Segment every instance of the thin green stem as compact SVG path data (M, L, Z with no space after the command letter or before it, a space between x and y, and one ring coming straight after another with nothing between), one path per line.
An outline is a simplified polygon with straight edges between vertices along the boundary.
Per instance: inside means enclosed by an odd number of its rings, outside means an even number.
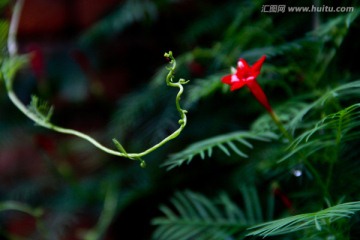
M340 149L340 145L342 138L342 130L341 126L343 125L343 116L344 115L340 114L338 123L337 127L336 138L336 142L335 147L331 149L331 150L335 151L330 153L332 153L329 159L330 159L329 164L326 182L326 186L328 190L329 189L331 184L331 182L333 175L335 162L337 161L339 155Z
M38 125L55 131L61 133L72 135L76 136L88 141L89 142L101 150L110 154L123 157L125 155L117 151L115 151L104 146L90 136L78 131L71 129L63 128L52 124L40 118L26 107L18 98L11 88L7 93L9 98L16 107L24 114Z
M273 111L268 111L272 119L276 125L286 138L291 142L293 142L293 138L285 128L275 112Z
M44 115L42 113L40 109L38 109L38 104L34 102L33 109L31 109L23 104L16 95L13 90L13 80L16 74L16 72L24 62L24 60L18 57L18 50L16 38L21 12L24 0L18 0L16 2L10 24L8 38L8 47L10 59L7 62L1 69L2 73L1 76L4 78L7 92L9 98L12 102L21 112L38 125L60 133L72 135L84 139L100 150L112 155L128 158L134 160L138 160L141 162L141 166L145 166L145 162L140 158L150 153L176 137L182 132L186 125L187 121L186 115L187 111L182 109L180 105L180 99L184 89L182 85L186 84L188 81L181 79L177 82L173 82L175 67L176 69L176 62L171 51L165 54L164 56L171 59L170 60L171 67L168 67L169 72L166 78L166 82L168 86L180 88L175 100L176 107L180 115L180 119L179 121L180 127L170 135L165 138L160 142L144 151L139 153L127 153L120 143L115 138L113 141L118 149L114 150L106 147L90 136L77 130L60 127L53 124L49 121L52 111L52 110Z
M100 150L109 154L134 160L138 160L141 162L141 166L145 166L144 161L140 158L152 152L171 140L179 136L185 127L187 123L187 117L186 115L187 111L181 108L180 103L181 96L184 90L183 85L189 82L181 79L177 82L173 82L173 73L176 66L176 62L170 51L167 56L171 57L171 61L172 65L167 76L166 81L168 86L180 88L176 96L175 103L177 109L180 115L179 125L180 125L178 129L158 143L144 151L139 153L127 153L123 149L114 150L107 147L103 145L89 135L73 129L65 128L55 125L50 122L48 118L41 117L22 103L16 95L13 90L12 84L13 80L12 77L16 74L3 74L6 79L5 80L7 91L8 97L12 102L21 112L38 125L45 128L61 133L76 136L83 139L87 141Z
M9 55L13 57L14 55L15 57L18 51L18 48L16 40L17 33L20 20L21 13L24 2L24 0L17 0L15 4L13 12L10 23L8 38L8 43L7 41L8 47Z
M168 86L180 88L176 96L175 100L175 104L180 116L180 120L178 122L180 126L179 128L170 135L165 138L160 142L144 151L140 153L124 153L121 148L119 151L122 152L126 156L130 158L134 158L134 159L142 157L155 150L174 138L178 137L185 127L187 123L187 117L186 115L187 111L181 108L180 102L181 96L182 95L184 90L183 85L188 83L190 81L187 81L183 79L179 79L179 81L177 82L173 82L174 74L174 72L176 68L176 62L171 51L169 52L164 54L164 56L170 58L170 62L171 66L169 67L168 68L169 72L166 78L166 82Z
M300 151L299 155L300 153L301 160L313 175L318 182L322 189L325 196L329 197L328 185L325 183L321 177L318 172L302 153ZM291 144L294 140L292 136L285 128L275 112L273 111L269 111L269 113L272 119L279 129L283 134L289 141Z
M0 212L3 211L16 211L24 213L29 215L33 217L36 221L37 228L39 232L40 232L44 235L42 236L46 236L49 234L48 233L44 225L44 220L43 222L42 218L44 214L44 210L41 208L33 208L30 206L26 204L20 202L14 201L3 201L5 202L0 202Z
M40 217L43 215L43 210L39 208L33 209L35 208L32 208L26 204L14 201L8 201L4 202L0 202L0 211L6 211L13 210L22 212L32 216L35 218L39 218Z
M98 222L94 228L85 234L84 239L86 240L98 240L102 239L113 219L116 214L117 202L117 196L115 188L111 186L109 186L106 194L103 209L99 218Z

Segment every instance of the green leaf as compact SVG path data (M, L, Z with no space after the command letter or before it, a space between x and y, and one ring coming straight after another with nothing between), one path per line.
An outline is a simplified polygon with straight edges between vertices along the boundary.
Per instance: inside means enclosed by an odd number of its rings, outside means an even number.
M230 235L238 233L244 230L248 225L241 210L223 193L218 200L213 201L200 194L189 191L177 192L171 201L176 212L165 206L161 206L160 209L166 216L153 219L152 224L157 225L158 226L153 235L153 239L162 240L177 240L181 239L186 240L195 239L199 240L218 239L224 239Z
M289 123L289 128L293 130L293 131L296 129L307 114L310 114L311 111L319 107L323 106L329 101L334 98L338 100L342 99L346 99L360 96L360 80L356 80L348 83L343 84L333 89L327 91L323 94L318 99L304 107L300 110L298 112L292 119Z
M45 122L49 123L50 121L50 119L53 113L53 107L49 105L46 101L40 99L35 95L33 95L29 106L28 105L28 110L32 112L34 114L39 118Z
M196 79L193 84L190 85L188 90L187 97L184 104L187 108L191 106L203 98L208 97L220 89L223 85L220 80L223 75L224 77L224 73L218 74L217 72L217 74L209 76L205 79Z
M1 20L0 21L0 53L1 59L5 53L5 49L6 49L8 35L9 23L7 21ZM0 9L1 7L1 2L0 4Z
M80 40L81 44L89 45L97 42L100 40L108 38L117 34L133 23L138 22L147 18L154 19L157 15L157 9L156 5L152 1L136 0L128 0L118 6L112 13L105 17L84 33Z
M216 199L210 199L201 194L190 191L177 192L171 200L172 206L166 206L162 205L160 209L164 216L153 219L152 224L156 225L157 227L153 235L153 239L160 240L190 240L194 239L199 240L236 239L243 239L245 234L245 229L252 224L262 222L262 209L260 205L259 195L254 186L249 186L243 185L241 188L241 194L245 203L244 210L232 201L227 194L221 193Z
M324 226L328 226L332 223L340 219L344 218L348 218L355 213L360 210L360 202L358 201L356 202L350 202L336 205L320 211L312 213L301 214L284 218L277 220L264 223L255 226L250 228L251 232L246 235L249 236L263 236L263 237L279 235L307 229L314 229L320 231Z
M309 156L314 153L322 149L329 147L337 147L341 144L360 138L360 132L358 128L360 125L360 103L358 103L350 106L339 111L335 113L330 114L326 116L316 123L314 127L304 132L293 141L289 147L289 153L280 160L280 162L285 160L289 158L295 154L301 151L306 154L304 156Z
M17 56L9 58L3 59L3 61L1 65L1 73L6 85L7 89L11 89L14 77L18 70L28 62L28 56L26 55L19 55L21 56Z
M192 144L183 150L170 156L165 162L162 166L166 166L168 170L181 165L185 162L190 163L195 155L199 155L202 159L212 156L213 148L218 148L229 157L234 153L240 157L245 158L248 156L236 145L241 143L241 146L248 148L252 148L252 145L246 140L269 141L277 139L277 136L271 132L255 133L247 131L239 131L230 133L217 136L200 141ZM207 157L205 152L208 152Z

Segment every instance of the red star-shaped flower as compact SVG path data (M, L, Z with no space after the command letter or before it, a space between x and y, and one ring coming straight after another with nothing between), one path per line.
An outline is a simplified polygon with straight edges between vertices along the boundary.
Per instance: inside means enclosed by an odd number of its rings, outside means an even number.
M231 92L242 87L245 85L249 88L252 93L261 104L265 107L267 111L272 112L272 109L268 101L266 96L260 86L257 82L256 79L260 72L262 65L266 58L264 54L253 66L249 66L245 60L240 58L237 64L237 68L235 73L222 77L222 82L231 86Z

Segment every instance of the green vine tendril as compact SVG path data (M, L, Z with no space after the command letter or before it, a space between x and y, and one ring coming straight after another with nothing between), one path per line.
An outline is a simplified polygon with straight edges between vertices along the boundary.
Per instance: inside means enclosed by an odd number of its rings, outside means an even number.
M180 115L179 128L160 142L144 151L139 153L127 153L124 148L117 139L113 138L113 142L117 150L111 149L103 145L90 136L77 130L65 128L52 124L50 121L53 111L53 107L46 102L41 100L36 96L32 96L32 100L29 106L25 106L19 99L13 90L13 84L16 73L22 66L28 62L28 55L18 55L18 49L16 39L21 10L24 2L24 0L18 0L15 4L12 17L11 17L7 42L8 52L10 54L3 59L0 55L0 83L3 79L8 96L11 101L17 108L37 125L57 132L76 136L87 141L99 149L109 154L134 160L140 161L140 166L145 168L146 164L142 157L157 149L169 141L177 137L182 131L185 128L187 121L186 115L187 111L182 109L180 105L180 99L183 92L183 85L189 82L180 78L178 82L174 82L174 73L176 66L176 62L171 51L164 54L165 57L170 59L170 66L166 68L169 70L166 80L167 86L180 88L175 100L176 107Z
M176 67L176 62L171 51L169 53L165 53L165 57L171 58L170 62L171 66L167 68L169 72L166 78L166 82L168 86L180 88L175 100L176 107L180 114L180 118L179 122L180 126L177 130L157 144L142 152L138 153L127 153L122 145L114 137L113 141L117 150L111 149L103 145L90 136L86 134L73 129L64 128L53 124L50 121L51 116L53 111L53 107L50 107L46 102L39 100L36 96L32 96L32 100L29 106L25 106L16 95L13 90L13 80L16 72L24 62L22 56L13 56L8 61L3 63L1 67L2 76L5 83L8 96L12 102L17 108L37 125L57 132L76 136L89 142L97 148L109 154L126 158L140 161L140 166L145 168L146 164L141 157L145 156L163 145L169 141L177 137L181 133L185 126L187 121L186 114L188 112L180 107L180 98L183 92L183 84L189 83L182 78L177 82L173 81L174 76L173 74Z

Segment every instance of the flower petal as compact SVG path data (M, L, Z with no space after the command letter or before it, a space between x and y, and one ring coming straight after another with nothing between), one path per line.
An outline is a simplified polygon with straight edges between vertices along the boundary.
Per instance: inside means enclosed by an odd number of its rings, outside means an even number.
M240 58L237 64L238 72L239 70L243 71L249 69L249 65L247 63L244 59Z
M251 69L256 76L255 77L259 74L263 63L265 61L266 57L264 54L259 60L255 63L254 64L251 68Z
M247 81L247 85L252 93L261 104L265 107L268 112L272 112L272 109L265 94L260 86L257 82L256 80L248 82Z
M223 77L222 77L221 81L226 84L231 84L232 79L232 75L234 74L229 74L231 75L227 75Z
M240 81L233 83L231 86L230 90L233 91L238 89L244 86L245 84L245 82L243 81Z

